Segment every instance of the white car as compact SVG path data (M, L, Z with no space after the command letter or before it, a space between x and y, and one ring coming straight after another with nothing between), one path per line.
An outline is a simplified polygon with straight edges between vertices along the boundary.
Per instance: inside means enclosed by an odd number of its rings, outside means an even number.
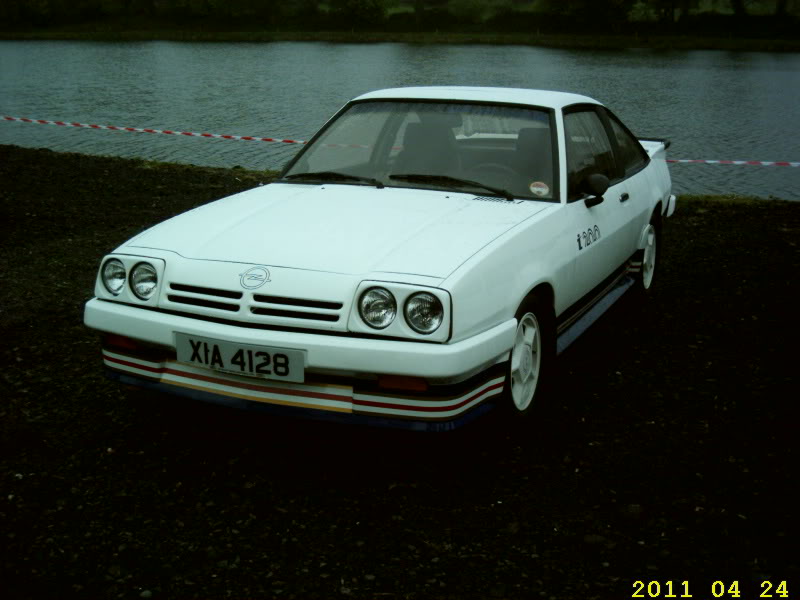
M85 324L103 333L103 361L110 375L121 382L214 402L308 416L431 430L448 430L497 405L523 416L535 406L554 358L629 288L652 286L662 221L676 209L666 162L666 140L638 140L609 110L591 98L567 93L504 88L422 87L383 90L365 94L347 103L295 157L276 181L199 207L136 235L102 260L93 297L85 307Z

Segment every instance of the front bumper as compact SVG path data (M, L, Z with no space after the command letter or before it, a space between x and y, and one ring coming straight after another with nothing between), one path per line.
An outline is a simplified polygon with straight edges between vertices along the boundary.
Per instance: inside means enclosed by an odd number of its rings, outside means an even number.
M505 381L505 364L501 363L469 380L456 385L435 387L423 393L379 388L375 382L319 377L311 377L303 384L258 379L205 370L180 363L168 358L147 359L119 349L103 348L103 360L110 377L122 383L190 398L245 409L259 410L279 414L418 430L441 431L455 428L483 413L491 407L489 401L502 393Z
M515 321L511 320L477 336L452 344L440 344L258 329L213 322L95 299L86 304L85 323L91 328L144 342L139 349L107 345L103 349L104 363L112 377L125 383L223 404L319 417L421 429L449 429L488 407L488 402L503 392L508 351L514 340ZM297 383L262 379L209 370L177 362L175 351L175 332L247 344L300 349L306 352L305 382ZM422 378L430 384L424 392L381 387L379 375Z
M442 344L361 337L351 337L319 333L257 329L203 320L101 300L94 298L85 305L84 323L89 327L103 332L116 334L174 350L176 332L246 344L298 349L306 352L306 371L335 371L352 373L381 374L422 377L437 383L455 383L486 369L493 364L506 359L514 340L516 321L512 319L480 334L454 343Z

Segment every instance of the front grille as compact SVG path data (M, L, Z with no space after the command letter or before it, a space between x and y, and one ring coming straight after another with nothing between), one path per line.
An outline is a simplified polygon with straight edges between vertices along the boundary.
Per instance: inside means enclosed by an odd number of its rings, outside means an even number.
M256 302L270 303L275 304L280 304L313 308L336 310L341 309L343 305L342 303L292 298L255 294L253 298Z
M311 322L323 322L332 323L340 321L343 302L259 294L253 294L249 299L242 291L222 289L178 283L169 283L170 293L166 294L169 302L231 313L239 312L244 305L245 311L249 306L249 312L256 321L274 322L279 325L289 320Z
M294 319L334 322L338 321L340 317L339 311L343 308L343 303L324 301L255 294L253 298L254 302L265 305L251 307L251 312L256 315L273 316ZM287 310L286 306L294 307L299 310Z
M239 312L239 305L226 303L199 298L175 295L168 295L169 301L177 303L203 307L234 312Z
M232 312L238 312L240 308L239 303L224 302L219 299L240 300L244 296L242 292L182 284L178 283L171 283L169 287L176 292L183 292L183 294L169 294L168 298L170 302Z
M237 291L223 290L219 289L181 284L171 283L170 287L172 290L220 297L232 299L241 299L244 293Z

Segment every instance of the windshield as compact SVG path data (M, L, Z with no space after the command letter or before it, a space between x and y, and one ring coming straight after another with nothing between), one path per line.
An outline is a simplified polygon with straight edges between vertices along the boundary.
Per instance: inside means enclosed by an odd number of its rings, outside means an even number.
M513 198L545 200L557 198L553 153L554 143L550 111L542 109L486 104L398 101L370 101L352 104L327 126L320 136L305 148L284 172L283 179L298 183L330 182L381 187L407 187L451 190Z

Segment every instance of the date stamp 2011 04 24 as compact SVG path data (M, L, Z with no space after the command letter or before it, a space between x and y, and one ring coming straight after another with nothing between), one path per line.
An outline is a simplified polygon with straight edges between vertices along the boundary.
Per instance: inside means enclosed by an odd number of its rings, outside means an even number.
M757 590L745 590L739 581L715 581L708 586L696 586L687 580L679 581L635 580L632 585L633 591L630 598L643 598L658 599L677 598L704 600L712 598L717 599L732 599L749 600L757 598L790 599L787 581L761 581Z

